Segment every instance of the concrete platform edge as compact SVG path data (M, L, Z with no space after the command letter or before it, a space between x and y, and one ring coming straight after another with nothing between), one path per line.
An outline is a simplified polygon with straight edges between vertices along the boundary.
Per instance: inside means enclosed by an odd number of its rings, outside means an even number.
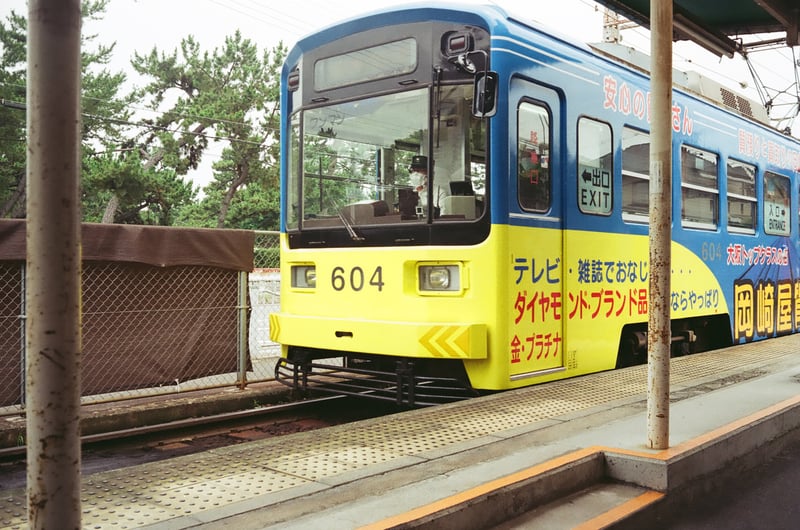
M640 486L652 492L624 509L612 509L604 516L587 523L596 528L640 529L664 519L678 506L722 486L729 480L767 461L788 445L800 438L800 397L789 399L670 449L652 453L603 447L588 448L536 466L486 485L361 528L365 530L418 528L423 529L489 528L535 508L542 507L561 495L578 492L600 482L609 480Z
M800 397L781 404L782 408L757 419L750 418L751 424L738 426L726 435L722 435L668 461L665 465L668 487L662 500L624 518L607 527L622 530L632 530L664 524L675 513L693 503L695 499L713 494L731 481L770 460L788 446L800 440Z
M643 452L606 450L607 476L613 480L640 485L646 488L667 493L710 474L715 473L734 463L738 464L758 453L768 453L768 444L800 428L800 396L784 401L669 449L651 454Z
M361 530L375 530L387 528L453 529L466 528L489 528L570 493L584 488L601 480L604 473L603 454L594 448L569 454L554 460L488 483L480 487L397 516L361 528Z
M193 417L201 417L256 408L265 405L278 403L287 399L291 390L281 384L271 383L253 384L244 389L240 389L233 387L212 389L123 400L82 406L81 415L81 436L109 433L151 425L160 425ZM26 423L24 414L0 417L0 450L12 448L25 445L26 433Z

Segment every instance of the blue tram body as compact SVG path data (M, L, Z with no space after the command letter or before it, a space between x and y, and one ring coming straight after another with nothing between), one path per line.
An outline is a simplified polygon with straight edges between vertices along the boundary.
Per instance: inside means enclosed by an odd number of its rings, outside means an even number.
M297 387L319 378L330 391L425 404L461 395L452 389L501 390L642 362L645 357L648 307L649 89L645 60L629 50L576 44L494 7L403 7L344 22L302 39L286 58L282 87L282 309L271 318L272 337L284 347L277 379ZM798 177L800 142L769 127L758 105L695 73L679 73L673 93L672 190L672 290L673 354L684 354L795 332L800 328L800 273L798 259Z

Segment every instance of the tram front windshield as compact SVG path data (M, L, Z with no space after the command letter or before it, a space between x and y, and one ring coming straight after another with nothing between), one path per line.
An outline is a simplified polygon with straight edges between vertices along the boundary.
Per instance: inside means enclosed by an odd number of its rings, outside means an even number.
M372 226L454 223L473 223L484 211L486 123L471 114L473 88L468 83L416 89L304 110L293 117L291 142L293 167L289 172L289 197L288 228L307 230L336 228L349 231L357 238L357 230Z

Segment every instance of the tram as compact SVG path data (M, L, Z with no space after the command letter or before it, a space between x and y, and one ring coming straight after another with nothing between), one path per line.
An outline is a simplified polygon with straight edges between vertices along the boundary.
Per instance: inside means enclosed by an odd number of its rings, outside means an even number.
M281 116L281 309L270 317L271 338L283 347L275 378L291 386L425 405L646 362L649 260L649 60L627 49L579 44L494 6L425 6L379 11L329 27L302 39L289 53L282 71ZM795 333L800 327L800 271L798 267L798 141L770 127L763 107L691 71L676 77L672 109L673 146L671 319L673 356Z

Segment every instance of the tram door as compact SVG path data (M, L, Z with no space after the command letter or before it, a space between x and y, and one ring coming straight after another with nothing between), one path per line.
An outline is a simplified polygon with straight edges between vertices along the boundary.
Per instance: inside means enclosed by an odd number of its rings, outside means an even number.
M559 146L562 133L560 123L561 104L557 94L549 89L515 77L511 82L509 142L510 146L509 227L509 243L512 270L509 283L513 317L509 321L510 380L521 380L563 370L565 355L564 345L565 301L563 274L563 218L561 194L563 164Z

